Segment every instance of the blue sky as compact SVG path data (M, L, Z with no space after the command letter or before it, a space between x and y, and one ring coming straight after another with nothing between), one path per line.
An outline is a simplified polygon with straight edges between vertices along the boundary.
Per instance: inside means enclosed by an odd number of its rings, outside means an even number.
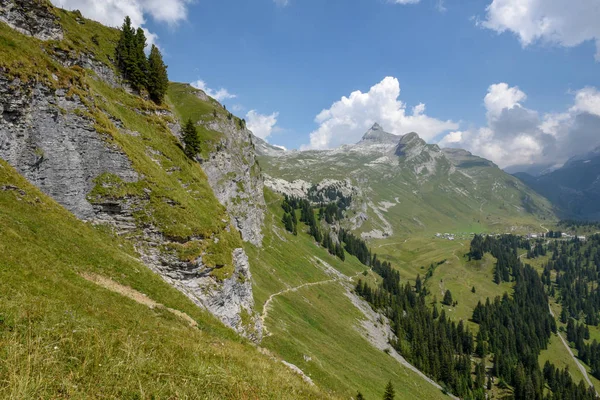
M288 0L286 4L271 0L133 0L140 14L139 23L155 35L169 65L170 80L185 82L203 81L203 87L221 91L220 99L241 118L251 110L257 133L272 143L292 148L325 148L356 141L369 123L391 113L381 122L386 130L399 134L418 129L428 141L469 148L502 164L530 163L567 157L556 152L561 140L573 140L572 133L562 133L583 112L595 114L597 91L589 91L581 95L593 109L577 106L580 90L600 87L599 64L596 59L596 42L600 37L600 28L596 26L600 12L594 0L577 0L575 7L567 0L547 0L547 4L532 0L446 0L441 8L438 0L421 0L412 5L382 0ZM394 77L400 88L399 106L393 99L368 95L370 88L383 82L386 77ZM366 96L356 97L346 109L342 103L316 123L317 115L358 89ZM507 138L513 146L526 146L527 152L502 163L510 154L497 149ZM105 0L105 15L90 7L86 16L102 20L112 18L111 7L119 7L116 0ZM507 83L496 91L496 99L505 106L493 114L486 99L491 85ZM59 5L84 8L87 0L55 0ZM412 108L421 103L426 104L420 118L412 118ZM547 17L559 20L554 28L538 23ZM388 80L382 87L393 97L395 82ZM557 132L549 132L543 126L558 120ZM513 7L526 4L530 7L515 17ZM183 7L181 14L169 15L173 7ZM395 115L394 107L407 109ZM594 140L587 127L586 139ZM563 11L565 7L573 8L572 13ZM236 97L223 98L224 92ZM513 124L517 131L507 132Z

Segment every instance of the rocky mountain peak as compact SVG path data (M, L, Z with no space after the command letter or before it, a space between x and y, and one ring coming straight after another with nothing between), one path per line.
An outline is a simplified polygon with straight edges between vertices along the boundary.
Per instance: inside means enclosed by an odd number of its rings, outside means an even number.
M389 143L394 143L394 144L398 143L399 137L396 135L386 132L377 122L362 136L361 142L366 142Z
M427 144L424 140L420 138L418 134L414 132L412 132L402 136L399 141L398 145L396 149L396 155L403 156L408 154L415 155L419 153L426 148Z

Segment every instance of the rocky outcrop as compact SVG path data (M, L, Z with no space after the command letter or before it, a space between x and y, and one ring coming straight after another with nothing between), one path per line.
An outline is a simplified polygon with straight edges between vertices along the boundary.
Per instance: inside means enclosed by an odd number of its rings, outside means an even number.
M63 32L57 18L53 13L49 6L45 1L35 0L0 0L0 21L5 23L14 29L24 34L35 37L41 40L61 40L63 37Z
M131 92L133 91L128 84L117 74L114 68L96 60L93 54L81 53L74 51L66 51L56 46L51 53L52 57L62 64L65 67L70 67L77 66L95 73L98 78L113 87L122 87Z
M316 204L337 201L343 197L352 198L360 194L360 189L352 184L350 179L341 180L325 179L316 184L312 184L303 180L295 180L291 182L279 178L275 178L265 175L265 185L269 188L274 191L291 197L295 197L308 200Z
M262 228L264 220L265 205L263 189L264 184L256 158L251 132L244 128L240 128L233 120L216 119L206 124L206 128L223 134L221 141L218 145L216 151L211 154L208 160L203 160L202 167L217 198L227 209L236 227L241 233L243 240L260 247L263 239Z
M95 185L94 179L104 173L112 173L127 182L138 180L138 176L127 157L116 145L112 145L94 130L94 121L84 115L85 107L76 95L68 98L63 89L51 89L39 84L24 84L18 79L10 79L0 74L0 157L6 160L30 181L81 219L92 219L96 216L93 207L85 198Z
M137 248L145 264L160 275L168 282L183 293L197 305L208 310L225 324L251 340L258 341L262 340L262 324L260 318L254 314L254 303L250 267L247 255L242 248L235 249L232 254L234 266L234 273L222 282L218 281L209 274L212 270L203 263L202 256L190 262L181 261L174 255L162 250L169 244L169 240L159 233L149 228L145 228L143 236L143 241L139 241Z

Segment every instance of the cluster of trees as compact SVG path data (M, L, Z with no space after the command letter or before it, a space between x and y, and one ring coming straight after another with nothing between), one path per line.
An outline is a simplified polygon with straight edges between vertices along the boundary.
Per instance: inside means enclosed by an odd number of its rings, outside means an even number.
M584 319L586 324L597 326L600 322L600 235L593 235L585 242L576 239L569 241L557 241L549 244L548 251L552 252L551 258L544 267L544 272L542 276L550 294L554 295L554 288L551 278L551 272L555 271L556 275L555 282L560 295L558 299L562 307L561 322L566 323L569 318L577 320Z
M461 320L458 324L446 317L444 309L440 313L435 305L432 311L426 302L426 291L422 285L417 285L413 288L410 284L400 285L400 275L387 263L382 263L376 271L381 271L383 282L375 289L360 280L356 287L356 292L389 318L397 340L392 340L390 344L415 366L426 374L444 385L451 391L460 397L484 399L485 368L481 366L475 380L471 377L471 355L474 350L474 338L468 327Z
M600 379L600 345L595 338L591 344L587 344L583 341L577 342L576 347L578 351L578 356L583 362L591 367L591 371L592 375L598 379Z
M282 207L284 211L284 215L282 220L286 229L297 236L297 221L296 210L300 208L300 221L305 223L309 228L309 233L312 237L332 254L344 261L345 257L344 247L340 241L336 242L332 239L329 230L322 232L320 226L319 221L326 216L326 212L319 212L320 217L317 221L313 208L308 200L291 197L286 195L282 203ZM336 217L338 209L335 203L333 207L329 205L321 207L321 210L334 210Z
M515 399L543 399L544 381L537 361L540 351L546 348L550 337L556 330L556 323L549 313L547 299L543 285L536 271L529 264L524 267L519 265L514 271L515 286L512 298L506 292L502 298L498 297L491 303L488 298L484 306L480 301L473 312L472 320L479 325L477 353L481 357L493 352L494 358L493 374L514 387Z
M587 344L585 341L590 339L590 332L588 326L582 323L579 323L570 318L568 319L566 331L568 342L573 343L578 352L578 357L586 364L590 366L592 375L598 379L600 379L600 345L595 339L591 344Z
M562 231L553 231L551 230L545 234L546 239L547 238L551 238L558 239L562 238Z
M297 224L298 222L295 208L292 205L292 204L296 205L298 203L294 200L291 205L290 199L286 196L282 203L282 207L284 211L284 214L282 218L282 221L286 230L297 236Z
M527 258L530 259L534 259L541 256L546 256L547 252L546 246L544 244L544 240L542 239L538 239L532 244L527 252Z
M548 362L542 372L539 367L538 358L541 350L546 348L551 334L556 331L556 323L549 312L547 296L545 290L545 280L550 278L544 273L541 280L537 272L529 265L524 266L519 262L512 270L512 278L515 282L514 293L512 297L505 293L502 297L498 297L491 303L489 297L484 304L478 303L473 312L472 320L479 324L475 353L481 358L493 354L493 367L492 372L500 381L512 386L514 399L581 399L596 398L594 390L586 388L583 382L576 384L567 371L560 371ZM515 253L519 247L525 247L520 238L505 237L500 239L491 239L486 251L504 253ZM568 328L572 339L586 338L586 328L572 326ZM543 394L546 384L551 388L552 393Z
M530 243L524 239L514 235L502 235L498 237L475 235L471 242L470 248L469 259L481 260L484 254L488 252L492 254L497 260L494 272L494 282L498 284L502 282L510 282L511 276L515 276L515 271L521 264L518 257L518 249L522 248L527 250L531 250Z
M581 380L577 385L572 379L568 369L560 370L548 361L547 360L543 368L543 374L544 378L552 392L552 395L546 396L548 400L576 399L579 400L592 400L597 399L595 391L592 387L587 388L583 380Z
M596 230L600 230L600 222L596 221L592 221L570 220L561 220L558 225L565 228L565 230L570 231L574 231L579 228Z
M345 244L345 248L348 253L358 258L361 263L367 266L371 266L371 252L367 245L365 241L348 232L343 229L340 229L338 236L339 241L343 242Z
M336 221L340 221L343 217L343 209L339 207L337 203L332 202L325 205L321 205L319 209L319 219L324 219L328 224L332 224Z
M352 196L345 196L340 190L336 188L331 186L324 188L320 188L316 185L312 185L307 192L308 198L311 202L316 203L335 203L342 211L347 209L350 205L352 200Z
M116 49L116 60L118 68L134 89L139 91L146 88L151 99L158 104L162 103L168 87L168 80L167 67L164 63L159 49L154 45L151 46L150 54L146 58L145 49L147 44L146 37L142 28L137 28L137 30L132 27L130 18L126 17L121 30L121 34Z

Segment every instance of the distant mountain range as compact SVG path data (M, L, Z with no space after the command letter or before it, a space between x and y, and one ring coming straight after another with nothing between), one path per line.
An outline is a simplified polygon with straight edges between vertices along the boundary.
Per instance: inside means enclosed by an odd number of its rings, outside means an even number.
M588 153L573 157L560 168L536 176L530 173L522 172L513 174L520 179L538 193L550 200L556 209L556 213L563 218L593 220L600 220L600 146L594 150Z
M344 145L332 150L283 151L261 140L254 140L262 170L267 174L266 185L277 191L297 196L326 191L339 190L353 196L350 228L360 232L364 238L386 238L394 233L433 232L444 229L467 231L486 229L502 231L520 226L539 226L539 220L553 217L551 204L517 179L499 168L492 162L460 149L442 149L434 144L428 144L414 132L401 136L389 133L376 123L355 145Z

